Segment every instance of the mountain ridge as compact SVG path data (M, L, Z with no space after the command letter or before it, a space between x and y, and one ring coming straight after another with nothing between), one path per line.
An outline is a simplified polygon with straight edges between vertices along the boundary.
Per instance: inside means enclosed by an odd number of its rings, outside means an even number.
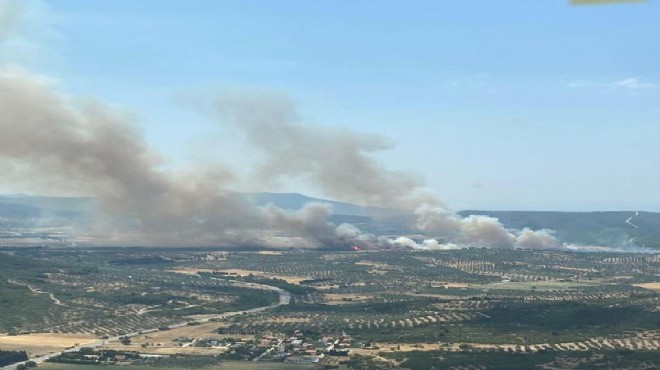
M617 211L515 211L463 210L456 213L464 217L471 215L484 215L498 218L506 228L520 230L525 228L554 230L557 237L564 242L568 243L602 245L630 245L660 248L660 213L653 212ZM412 227L413 216L392 209L362 206L349 203L311 197L298 193L237 193L236 196L255 206L260 207L269 204L288 210L296 210L311 202L327 203L333 206L333 213L329 220L336 223L347 222L357 224L364 231L379 234L400 234L415 233ZM77 221L92 218L97 209L98 203L97 199L89 197L57 197L19 194L21 195L0 195L0 217L5 219L20 218L57 218L61 220Z

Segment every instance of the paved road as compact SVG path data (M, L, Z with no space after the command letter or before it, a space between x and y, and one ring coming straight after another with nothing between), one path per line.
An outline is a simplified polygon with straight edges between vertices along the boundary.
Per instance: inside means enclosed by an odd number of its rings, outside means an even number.
M213 320L223 319L234 316L268 310L280 306L289 304L291 300L291 294L286 290L276 287L263 284L258 284L225 279L211 278L214 279L229 282L236 286L257 289L273 291L278 292L279 298L277 303L265 306L239 311L227 312L214 316L196 320L184 322L167 326L170 329L180 328L188 325L188 323L207 323ZM94 348L106 345L107 343L119 341L121 337L133 337L144 334L155 332L161 330L158 328L152 328L106 339L102 339L80 346L75 347L62 351L34 358L28 360L40 364L51 358L66 352L75 352L84 347L90 348ZM28 361L24 361L3 367L0 367L0 370L10 370L15 369L18 365L23 364Z

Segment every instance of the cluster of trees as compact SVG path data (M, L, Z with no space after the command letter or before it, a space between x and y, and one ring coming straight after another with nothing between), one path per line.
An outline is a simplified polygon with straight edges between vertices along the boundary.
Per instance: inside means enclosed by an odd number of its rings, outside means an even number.
M24 351L10 351L0 350L0 367L2 367L16 363L28 360L28 354Z
M48 362L61 363L78 364L95 365L100 364L113 363L117 361L117 356L121 355L123 361L132 361L139 360L139 356L136 352L128 351L128 352L112 350L107 350L97 351L92 348L84 347L75 352L67 352L63 353L58 356L49 359ZM99 358L88 358L87 355L95 355Z
M16 368L18 370L25 370L29 368L33 368L37 367L37 363L33 361L29 361L23 364L19 364Z
M292 294L299 295L303 295L315 292L316 288L292 284L283 279L263 277L251 274L247 276L229 275L225 273L217 273L200 273L200 275L214 276L219 275L226 279L238 280L253 283L268 285L277 287L285 290Z
M646 311L638 307L629 306L617 307L607 307L602 305L568 301L558 302L536 302L530 303L508 302L502 307L495 308L485 311L485 315L480 318L477 322L493 327L508 328L514 323L519 327L535 328L551 330L563 330L593 328L622 327L655 328L660 321L660 314ZM602 334L609 334L608 330L604 330Z
M45 312L52 313L62 308L57 306L45 295L32 293L24 284L28 284L40 287L42 274L46 272L51 272L55 268L40 260L31 259L0 253L0 332L19 332L33 327L37 327L44 322ZM10 283L9 280L20 282L20 284ZM62 267L58 263L52 263L56 267Z

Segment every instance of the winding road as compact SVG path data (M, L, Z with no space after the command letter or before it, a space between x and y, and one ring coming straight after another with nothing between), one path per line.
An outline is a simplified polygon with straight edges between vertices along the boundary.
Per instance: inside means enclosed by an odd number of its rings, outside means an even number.
M205 323L234 316L263 311L290 304L291 298L291 294L287 291L283 289L269 285L237 281L224 279L213 278L211 279L231 282L234 286L271 291L277 292L279 297L278 302L267 306L258 307L250 309L238 311L227 312L214 316L196 320L188 321L167 326L168 329L174 329L186 326L190 323ZM121 336L117 336L106 339L101 339L84 345L71 348L65 350L30 359L27 361L17 363L0 368L0 370L11 370L22 364L31 361L40 364L51 358L61 355L62 353L79 351L82 347L89 348L95 348L103 346L111 342L116 342L120 340L120 337L126 337L130 338L140 335L159 331L159 328L152 328L126 334Z

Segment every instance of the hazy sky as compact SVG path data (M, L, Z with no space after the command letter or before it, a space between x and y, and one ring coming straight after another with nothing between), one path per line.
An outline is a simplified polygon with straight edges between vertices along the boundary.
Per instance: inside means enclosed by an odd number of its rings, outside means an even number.
M179 164L192 157L240 165L249 162L229 130L224 131L188 103L205 94L234 89L272 90L290 96L309 125L342 125L361 132L378 133L391 138L397 147L378 156L389 167L414 172L424 179L427 186L453 208L544 209L660 209L660 5L652 1L641 4L574 7L565 0L341 1L270 1L58 0L31 4L22 16L20 37L0 47L2 63L16 63L55 79L69 94L95 97L132 111L152 144ZM317 190L296 182L275 191L296 191L322 196ZM257 184L245 190L261 190Z

